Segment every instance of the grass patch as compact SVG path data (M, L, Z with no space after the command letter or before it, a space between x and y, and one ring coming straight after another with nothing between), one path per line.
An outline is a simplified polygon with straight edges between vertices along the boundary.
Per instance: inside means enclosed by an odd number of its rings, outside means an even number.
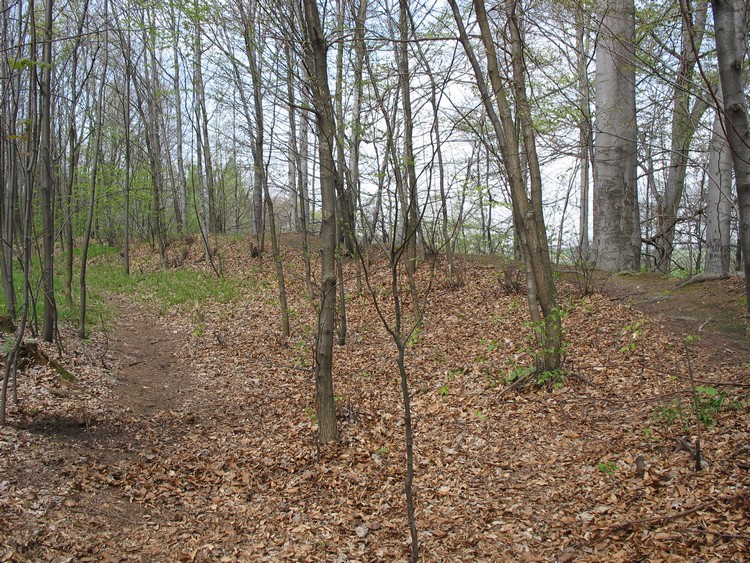
M91 244L88 255L87 280L88 302L87 325L104 324L112 317L113 312L106 300L107 294L124 294L155 307L162 314L173 307L191 307L200 302L210 302L227 303L237 298L240 293L239 281L224 277L220 279L210 273L189 269L177 269L125 275L120 249L103 245ZM80 249L74 249L75 256L72 288L73 308L66 306L64 294L64 256L58 255L55 260L55 292L59 322L77 325L80 296L79 280L80 272ZM35 258L32 263L31 282L32 309L29 316L32 323L36 318L40 323L43 313L43 302L41 288L41 271L39 259ZM19 311L23 300L23 273L16 263L14 270L14 283ZM0 310L6 310L4 295L0 291Z

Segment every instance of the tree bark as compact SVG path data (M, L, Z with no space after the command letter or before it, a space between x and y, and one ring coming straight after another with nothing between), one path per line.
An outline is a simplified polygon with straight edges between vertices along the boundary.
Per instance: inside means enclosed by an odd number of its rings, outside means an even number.
M320 167L320 188L322 207L321 250L321 304L319 314L316 350L316 389L319 442L324 443L338 439L332 374L333 360L333 344L336 286L335 252L336 244L336 169L333 153L335 142L332 99L327 79L327 46L323 34L316 0L303 0L305 30L312 67L308 69L312 81L313 99L317 120Z
M608 0L602 8L599 41L596 53L596 93L593 232L593 258L598 268L609 271L640 271L640 223L637 192L637 169L635 94L634 11L633 0Z
M531 121L530 105L526 96L523 44L515 1L507 0L504 5L510 37L511 60L513 69L512 83L520 121L519 127L523 136L523 150L531 187L530 197L526 192L519 140L511 108L500 72L500 68L491 30L483 0L474 0L474 6L487 59L487 70L493 92L488 91L483 73L469 40L456 1L449 0L459 31L459 38L470 60L488 117L492 125L509 180L514 214L522 240L522 245L528 270L529 302L532 318L538 317L541 308L543 319L538 334L539 355L537 369L544 371L554 371L562 366L562 335L561 320L556 301L556 293L549 256L549 249L544 221L539 162L536 152L534 132Z
M703 36L707 11L707 0L700 0L694 13L690 8L690 0L681 0L680 12L682 29L682 44L678 70L674 83L672 96L673 102L671 121L671 139L670 162L663 196L658 200L659 204L657 211L658 224L653 243L657 251L656 269L663 273L670 273L674 244L675 228L685 186L690 147L698 124L708 106L707 102L693 96L694 71Z
M397 59L402 103L403 119L403 152L402 163L404 170L405 187L403 217L404 224L403 233L405 248L405 262L412 302L412 312L416 320L420 317L419 297L417 292L415 279L417 266L417 242L419 223L419 218L417 190L417 181L413 140L413 131L414 127L411 94L409 54L409 40L411 36L411 19L408 0L399 0L399 41L397 49Z
M181 232L186 230L188 213L187 206L187 181L184 163L182 106L180 61L179 52L179 31L180 23L177 17L174 3L169 2L172 24L173 41L172 50L174 72L173 81L175 96L176 135L177 161L177 177L178 181L177 200L175 204L175 209L178 231Z
M42 278L44 301L44 309L43 324L41 338L48 342L53 342L57 313L54 288L54 213L53 208L54 174L51 143L52 79L53 2L53 0L45 0L45 11L44 40L42 52L42 72L40 84L41 114L41 200L43 223L43 269Z
M743 59L745 51L747 34L745 4L736 0L712 0L719 71L723 98L723 122L732 155L739 211L740 233L739 241L742 251L745 280L746 308L750 314L750 123L743 79Z
M104 54L100 76L98 93L96 102L92 156L92 166L91 171L87 221L81 254L80 287L79 320L78 337L82 339L86 337L87 287L87 282L86 278L88 253L91 236L96 200L97 179L99 167L99 157L102 135L102 121L106 80L108 68L108 34L105 27L103 46ZM104 0L104 21L108 22L108 0Z
M709 157L707 169L706 221L704 270L711 273L728 274L730 269L730 237L731 211L733 203L732 190L732 157L721 122L721 114L717 111L713 127L711 141L709 145Z

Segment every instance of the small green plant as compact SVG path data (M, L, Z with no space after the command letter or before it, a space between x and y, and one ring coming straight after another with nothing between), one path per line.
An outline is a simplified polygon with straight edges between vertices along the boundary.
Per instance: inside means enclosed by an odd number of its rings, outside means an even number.
M547 339L548 322L562 326L562 322L568 315L567 309L555 308L547 318L536 321L530 321L524 324L531 329L531 333L526 336L527 345L523 351L529 354L534 360L534 364L538 366L542 365L544 358L554 353L554 344ZM560 347L559 351L561 358L565 357L569 343L562 339L559 344Z
M649 440L655 441L658 440L658 437L654 435L654 430L651 428L644 428L643 430L642 428L642 433L643 437Z
M506 384L510 384L529 375L535 371L534 367L518 365L514 365L510 372L509 372L505 378Z
M310 367L312 364L312 362L308 355L305 342L301 341L294 344L295 358L295 367Z
M519 311L520 305L519 301L515 297L511 299L511 300L508 307L510 313L515 313Z
M696 342L701 341L701 337L700 335L696 335L688 334L685 338L685 342L688 343Z
M445 361L447 357L447 353L444 351L440 351L433 354L431 359L437 363L441 363Z
M696 394L693 405L694 410L698 412L700 421L706 426L710 426L716 423L715 415L722 410L726 397L726 392L719 392L716 388L705 386L700 386L695 388Z
M316 423L317 423L318 417L317 419L317 414L314 408L310 406L306 406L308 407L305 407L305 413L311 422Z
M680 421L682 424L686 423L686 419L684 410L678 401L674 401L668 406L663 406L656 409L655 413L656 419L662 421L668 426L672 426L676 421Z
M1 344L0 348L0 352L3 356L7 356L8 355L15 344L16 341L15 338L10 338Z
M414 348L420 341L420 326L417 324L409 335L406 345L409 348Z
M449 393L449 386L446 384L439 388L439 393L441 397L446 397Z
M487 340L489 339L484 339L480 342L487 347L488 351L492 352L500 347L500 345L501 345L499 341L495 339Z
M595 465L596 469L603 473L607 475L611 475L615 473L618 469L617 463L614 461L608 461L606 462L601 462Z
M554 370L552 371L543 371L537 375L537 385L542 386L550 386L556 389L563 387L565 382L565 373L561 370Z
M476 409L473 411L473 415L477 417L480 421L485 421L487 417L485 413L484 413L482 409Z
M192 332L193 337L199 337L203 335L205 331L205 323L199 323L196 327Z
M447 377L449 381L453 381L454 380L459 376L463 374L463 370L460 368L451 368L447 373Z
M382 447L378 447L375 451L375 455L376 454L380 456L388 455L390 452L389 448L385 446L380 446Z
M690 403L690 409L685 408L679 401L674 401L668 405L660 407L656 410L656 418L664 422L667 426L671 426L677 422L681 424L686 430L690 429L695 422L695 413L698 412L698 418L703 426L713 426L716 422L716 415L725 407L726 399L726 393L709 386L698 386L695 390L695 397ZM731 401L728 405L731 409Z
M620 348L620 352L625 353L631 353L637 350L638 344L643 333L644 327L644 320L640 320L632 325L625 326L625 332L630 334L631 340L625 344Z

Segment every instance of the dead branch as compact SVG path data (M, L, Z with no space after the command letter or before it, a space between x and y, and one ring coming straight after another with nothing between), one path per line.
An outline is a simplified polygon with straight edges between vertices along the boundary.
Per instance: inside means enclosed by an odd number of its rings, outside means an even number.
M685 517L716 504L724 502L732 502L736 500L744 498L750 495L750 490L745 489L741 492L734 495L724 495L702 503L692 508L679 512L668 515L636 520L627 521L612 525L605 528L601 528L597 531L605 533L595 541L600 542L604 540L614 533L621 530L630 530L638 526L647 526L651 524L671 522Z

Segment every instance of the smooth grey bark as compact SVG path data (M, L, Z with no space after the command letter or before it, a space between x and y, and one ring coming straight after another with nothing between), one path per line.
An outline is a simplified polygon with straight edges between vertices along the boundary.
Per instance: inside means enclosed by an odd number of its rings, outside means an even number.
M21 58L20 50L21 41L16 41L13 50L7 48L0 61L0 73L6 78L0 82L0 108L3 118L0 123L0 216L0 269L7 313L14 319L17 314L17 305L13 278L14 264L15 213L18 196L18 179L20 172L17 157L16 141L14 139L19 110L20 72L12 70L8 58L13 57L17 60ZM11 10L7 0L2 0L0 15L2 22L0 41L2 45L10 45L13 40L10 25Z
M681 48L677 73L674 82L672 94L673 104L671 113L670 152L670 161L663 195L657 198L657 232L651 241L656 250L656 269L663 273L670 273L674 246L675 228L685 186L690 147L698 124L708 105L703 99L694 96L695 70L705 28L708 0L700 0L693 11L690 0L683 0L680 7L681 25Z
M610 271L639 271L641 238L637 188L636 113L635 105L634 6L633 0L608 0L601 5L599 37L596 54L595 135L594 142L595 157L594 168L593 251L594 262L599 269Z
M739 211L739 245L742 249L743 267L745 275L745 284L746 308L750 313L750 120L744 86L743 59L746 51L747 23L747 4L738 0L712 0L719 71L723 98L723 122L732 156Z
M320 163L320 189L322 208L321 247L321 303L319 313L316 348L316 397L318 421L318 439L321 444L338 439L335 403L333 393L333 345L336 285L335 251L336 247L336 169L334 157L335 135L332 100L328 82L327 43L323 34L316 0L303 0L305 34L310 65L308 72L311 78L312 98L317 120L318 148Z
M730 238L731 212L733 203L732 184L732 163L731 152L728 145L721 122L721 115L718 111L714 120L711 140L709 146L709 158L707 167L706 220L704 270L711 273L728 274L730 269Z

